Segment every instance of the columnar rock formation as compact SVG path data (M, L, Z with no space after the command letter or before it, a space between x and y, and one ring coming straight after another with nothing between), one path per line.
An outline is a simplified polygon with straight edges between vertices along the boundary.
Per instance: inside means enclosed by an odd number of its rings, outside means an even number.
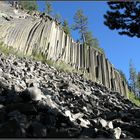
M74 41L73 38L65 33L59 23L52 18L48 16L38 17L33 17L24 13L22 13L23 11L14 10L12 7L9 7L9 12L5 10L7 5L1 3L0 26L0 40L3 41L6 45L24 53L24 54L31 55L36 52L40 53L45 56L49 60L59 61L63 61L77 69L84 69L89 73L93 80L102 84L114 91L116 91L127 97L128 90L127 85L117 70L113 66L105 56L105 55L98 50L87 46L83 50L83 45Z

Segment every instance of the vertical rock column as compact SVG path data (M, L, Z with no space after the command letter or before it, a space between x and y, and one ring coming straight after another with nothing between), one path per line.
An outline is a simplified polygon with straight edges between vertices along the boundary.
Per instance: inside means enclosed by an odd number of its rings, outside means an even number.
M59 56L59 60L63 60L63 56L65 51L65 34L63 30L61 33L62 34L61 38L60 51Z
M54 57L55 59L54 55L56 46L55 42L56 43L55 41L57 36L57 26L55 22L53 20L51 31L52 29L51 35L50 46L48 55L49 54L50 55L50 59L53 60L55 60Z
M95 50L93 49L91 49L90 54L90 63L89 72L91 73L91 77L94 82L96 79L95 66Z
M66 48L68 41L68 37L66 33L64 39L64 45L63 52L62 56L63 54L62 59L65 63L66 61L66 54L67 48Z
M102 83L102 78L101 65L100 53L98 51L96 56L97 58L97 65L96 65L98 72L98 77L97 75L99 83Z
M82 59L84 58L82 56L83 56L83 53L82 53L82 45L80 43L77 44L77 51L79 51L79 53L77 53L77 63L79 63L77 64L78 65L78 70L81 68L82 68ZM79 65L78 64L79 64Z
M111 72L110 71L111 75L111 90L114 91L115 91L115 87L114 78L114 70L112 64L110 64Z
M76 60L76 64L78 71L80 69L81 65L80 66L81 62L81 59L80 59L82 55L80 52L81 52L81 44L79 43L75 46L77 47Z
M74 56L75 56L74 47L74 41L72 39L71 46L71 64L74 68L75 67Z
M108 86L107 83L108 82L107 79L107 73L106 68L105 57L102 53L101 56L101 62L102 76L102 84L106 86Z
M70 49L71 45L70 47L71 43L70 44L71 39L69 35L68 37L67 50L67 64L71 63L70 62Z
M55 62L58 58L59 52L58 53L59 48L59 44L60 40L59 41L60 28L59 26L56 26L56 34L54 42L55 40L54 50L53 59Z
M83 44L80 44L80 66L83 70L84 66L84 48Z
M59 61L62 57L63 48L64 44L63 40L64 36L64 33L62 29L61 28L59 39L59 44L58 55L58 59Z
M108 86L107 87L111 89L111 77L110 64L108 60L109 59L106 59L106 63L107 71L107 76Z
M125 82L125 91L124 95L128 100L129 98L129 94L128 96L129 89L128 91L128 86Z
M78 68L77 63L77 45L74 41L73 45L74 43L74 59L75 69L77 69Z
M119 78L120 90L121 95L123 95L123 91L122 80L121 75L119 73Z
M119 77L119 73L116 69L115 71L115 77L116 89L117 92L120 92L119 79L120 81Z
M86 46L86 69L89 74L90 61L90 47L88 46Z
M94 53L94 57L95 67L95 81L99 80L98 79L98 74L99 76L98 69L97 56L97 51L95 49Z
M41 42L42 46L41 44L42 50L42 52L44 56L46 56L48 47L49 45L48 46L49 42L50 34L49 25L52 25L50 24L51 22L48 18L46 22L45 20L45 24L44 22L45 26L43 31L43 35L41 36L43 36ZM36 43L36 42L34 39L31 46L34 47ZM46 33L47 33L47 34L46 35Z
M30 46L31 40L35 38L38 42L39 35L38 30L40 32L39 28L40 30L40 25L42 25L41 20L36 20L38 21L33 21L35 22L28 24L30 25L25 25L27 26L26 31L25 29L22 37L22 39L20 49L21 50L25 53L23 54L30 54L30 52L28 52L28 50ZM38 45L39 47L39 44Z

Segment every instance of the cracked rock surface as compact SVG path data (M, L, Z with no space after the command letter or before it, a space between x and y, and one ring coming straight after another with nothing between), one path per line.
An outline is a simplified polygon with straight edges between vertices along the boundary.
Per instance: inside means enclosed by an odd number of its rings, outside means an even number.
M123 97L118 93L109 91L106 87L100 85L89 80L84 79L82 75L79 75L75 73L67 73L59 71L54 68L40 62L25 58L18 58L12 55L5 57L1 52L0 57L0 137L12 137L10 138L19 137L36 137L40 138L44 137L53 138L117 138L115 139L124 138L140 138L140 108L136 106L127 99Z

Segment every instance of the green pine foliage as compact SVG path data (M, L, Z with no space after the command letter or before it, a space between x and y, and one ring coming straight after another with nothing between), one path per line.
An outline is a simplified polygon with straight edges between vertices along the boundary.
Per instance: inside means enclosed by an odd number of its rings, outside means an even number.
M130 78L129 78L131 89L132 89L135 94L137 90L137 73L135 68L133 64L132 63L132 59L129 64L129 68Z
M34 11L38 9L37 4L37 2L35 1L20 1L20 3L24 10L25 9L30 11Z
M74 25L72 27L73 30L78 30L81 36L81 40L82 40L84 44L85 42L85 33L87 32L88 26L87 28L88 22L88 18L84 15L83 10L79 9L79 11L78 9L74 16Z
M50 15L51 15L51 14L53 11L52 4L50 2L46 1L46 13Z
M138 106L140 106L140 98L136 97L136 96L133 92L129 92L128 94L129 100L133 103Z
M70 35L71 33L68 22L67 20L64 20L62 24L63 29L65 32L65 33Z

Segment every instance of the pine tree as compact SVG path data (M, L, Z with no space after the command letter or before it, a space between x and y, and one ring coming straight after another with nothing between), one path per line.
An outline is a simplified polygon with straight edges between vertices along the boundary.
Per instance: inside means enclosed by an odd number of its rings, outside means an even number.
M86 45L87 45L94 48L99 48L99 44L97 39L93 37L93 36L91 31L87 31L85 34L85 41Z
M129 81L130 79L130 86L134 93L136 93L137 89L137 74L133 64L132 65L132 61L130 61L129 66L129 70L130 76Z
M57 13L57 14L54 15L55 19L59 22L61 22L61 15Z
M50 2L46 1L46 13L50 15L52 15L50 14L54 11L53 10L52 6Z
M82 11L81 9L77 11L74 16L74 21L75 23L72 28L74 30L78 30L81 36L81 38L83 45L83 60L84 60L83 64L84 68L86 66L86 62L85 57L86 59L85 45L85 35L87 31L88 18L84 15L83 10Z
M125 75L122 70L118 70L122 78L127 84L128 86L128 82Z
M67 20L64 20L62 25L63 29L65 32L65 33L70 35L71 34L70 31L69 25Z
M35 1L19 1L23 9L30 10L28 11L33 11L38 9L37 4L37 2Z
M84 15L83 10L81 10L81 9L77 11L74 16L74 21L75 23L72 28L74 30L78 30L81 35L81 38L83 42L84 45L85 41L85 35L87 31L88 18Z
M131 1L129 2L108 2L109 9L104 16L105 20L104 24L110 28L108 29L114 30L118 30L119 34L122 35L127 35L131 37L135 37L133 36L140 38L140 2L138 1Z
M137 84L138 92L140 95L140 72L138 72L137 77Z

